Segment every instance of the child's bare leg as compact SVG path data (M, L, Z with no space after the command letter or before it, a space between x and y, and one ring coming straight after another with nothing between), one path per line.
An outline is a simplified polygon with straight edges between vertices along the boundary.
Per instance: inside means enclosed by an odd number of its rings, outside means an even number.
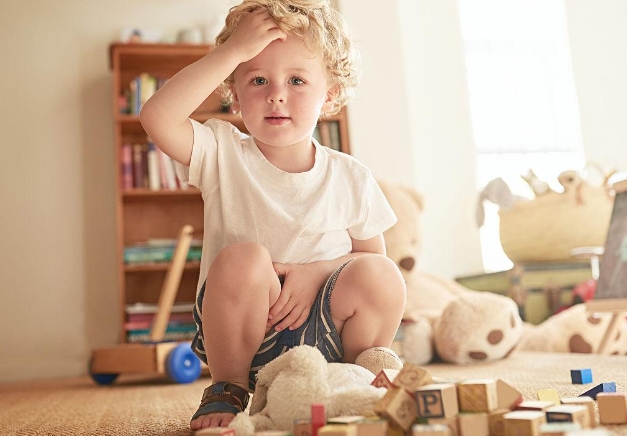
M331 316L340 335L344 351L343 361L353 363L358 355L365 350L376 346L390 347L404 313L406 289L401 273L391 259L381 255L367 254L354 259L342 270L331 294Z
M205 349L213 382L225 381L247 389L250 365L264 338L269 309L279 296L280 284L268 252L263 246L253 243L237 243L224 248L217 256L209 269L202 307L203 334ZM189 424L192 430L213 426L227 426L235 416L229 413L213 413L199 417Z

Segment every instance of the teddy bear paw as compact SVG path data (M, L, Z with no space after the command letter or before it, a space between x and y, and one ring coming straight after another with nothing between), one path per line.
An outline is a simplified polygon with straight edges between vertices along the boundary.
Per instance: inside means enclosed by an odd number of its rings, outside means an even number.
M375 347L366 350L360 353L355 360L355 364L364 367L376 375L383 369L401 370L403 366L403 363L399 356L391 349L384 347Z

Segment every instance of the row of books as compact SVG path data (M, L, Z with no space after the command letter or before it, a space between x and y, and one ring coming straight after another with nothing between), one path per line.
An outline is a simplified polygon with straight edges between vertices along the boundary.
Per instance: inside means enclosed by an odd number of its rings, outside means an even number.
M136 303L126 306L127 317L124 326L128 343L138 343L145 342L150 340L150 329L158 308L157 304L143 303ZM196 325L193 319L192 310L195 303L183 302L181 303L175 303L172 308L164 336L164 340L169 341L185 341L192 340L196 332Z
M339 121L321 121L316 127L313 134L314 138L322 145L326 146L332 149L337 151L341 151L341 144L339 128Z
M145 242L139 243L124 247L124 263L131 265L154 263L171 262L177 243L176 239L150 239ZM194 239L191 243L187 256L187 261L200 261L202 252L202 240L198 239Z
M156 190L165 189L170 190L183 189L187 189L188 185L181 182L176 175L173 160L159 149L153 142L148 139L145 143L134 143L126 142L122 145L121 158L121 185L124 190L137 189L145 189Z
M155 77L147 73L142 73L129 82L128 87L124 90L123 94L120 98L118 111L122 114L131 115L139 115L142 106L167 80L167 79Z
M163 340L166 341L191 341L195 336L197 329L196 325L192 323L187 325L173 326L168 325ZM128 343L140 343L150 341L150 329L135 329L133 330L127 330L126 338Z

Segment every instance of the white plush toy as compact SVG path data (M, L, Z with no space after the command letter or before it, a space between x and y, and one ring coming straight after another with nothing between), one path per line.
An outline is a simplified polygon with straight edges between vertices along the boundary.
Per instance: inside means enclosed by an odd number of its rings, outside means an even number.
M374 404L385 394L385 389L375 387L370 384L374 379L374 372L383 367L397 370L402 368L402 363L394 353L384 347L367 350L358 357L357 362L371 367L367 369L357 364L339 363L327 363L321 353L314 347L304 345L295 347L271 362L259 371L256 390L251 401L250 414L244 413L237 414L229 427L234 428L238 436L252 436L255 431L274 430L291 431L295 419L309 419L311 415L311 403L324 403L327 418L345 415L374 415Z

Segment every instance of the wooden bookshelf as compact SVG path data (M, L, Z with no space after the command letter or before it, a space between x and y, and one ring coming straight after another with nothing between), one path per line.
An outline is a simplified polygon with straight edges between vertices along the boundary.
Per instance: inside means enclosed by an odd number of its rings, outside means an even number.
M120 295L120 342L128 342L124 325L127 319L125 309L127 305L138 303L157 303L160 291L167 269L167 264L162 263L140 264L126 264L124 260L124 247L144 242L152 238L175 238L183 224L191 224L195 230L194 238L202 239L203 225L203 202L199 190L194 188L182 189L149 189L145 187L126 187L123 183L123 143L146 142L146 136L137 113L129 113L121 109L121 97L129 93L130 83L143 73L165 80L183 68L199 59L212 49L210 45L171 44L115 43L109 47L109 58L113 82L112 102L114 126L114 143L116 160L119 164L115 177L116 197L118 280ZM220 96L213 92L190 117L201 122L211 118L219 118L230 122L241 130L246 131L241 119L237 114L220 112ZM186 264L177 297L176 302L194 302L199 270L199 261ZM321 123L334 123L339 136L339 144L334 147L345 153L350 153L346 110L337 115L323 119Z

